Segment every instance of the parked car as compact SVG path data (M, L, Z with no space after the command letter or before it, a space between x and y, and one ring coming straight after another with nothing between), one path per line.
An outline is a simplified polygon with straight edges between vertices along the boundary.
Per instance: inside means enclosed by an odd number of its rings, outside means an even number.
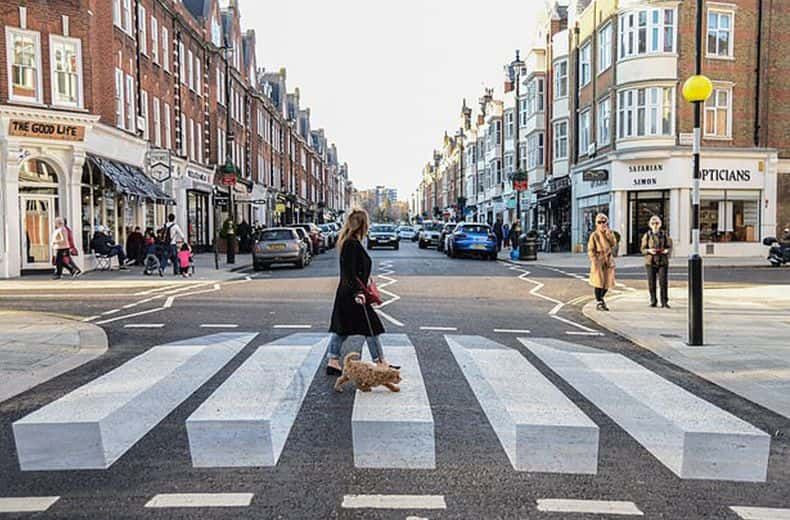
M446 223L442 228L440 233L439 240L437 247L437 251L442 252L446 252L446 241L447 237L451 234L458 224L456 223Z
M293 228L270 228L260 233L254 244L252 255L254 269L258 270L271 267L274 263L292 263L299 268L303 268L307 265L309 252L308 247Z
M319 227L326 238L326 245L327 249L334 247L336 243L338 235L334 228L331 224L327 223L319 226Z
M307 232L310 237L312 244L312 254L315 256L325 251L324 239L322 236L322 230L315 224L311 222L307 223L297 223L292 227L301 227Z
M398 229L398 235L400 239L414 240L415 232L414 228L410 226L400 226Z
M304 245L307 252L307 262L308 266L311 263L313 255L312 253L313 249L313 243L310 237L305 229L301 227L291 227L288 229L293 229L297 234Z
M419 244L419 248L424 249L430 246L438 246L440 235L442 228L442 223L435 221L424 221L422 225L423 228L419 235L418 244Z
M367 249L372 249L375 247L391 247L397 251L399 248L399 238L396 232L396 227L391 224L372 224L368 232L367 243Z
M474 254L490 260L497 260L496 236L494 235L490 226L486 224L476 223L460 223L448 237L447 244L449 257L454 258L464 254Z

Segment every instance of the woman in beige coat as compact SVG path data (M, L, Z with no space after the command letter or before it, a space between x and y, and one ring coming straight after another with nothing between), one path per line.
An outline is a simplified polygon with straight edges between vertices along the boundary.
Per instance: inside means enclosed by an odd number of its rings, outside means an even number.
M596 217L596 229L589 238L587 250L591 263L589 282L595 289L595 295L598 310L608 311L604 298L608 290L615 285L615 265L613 255L614 249L617 245L617 240L613 233L608 226L608 217L600 212Z

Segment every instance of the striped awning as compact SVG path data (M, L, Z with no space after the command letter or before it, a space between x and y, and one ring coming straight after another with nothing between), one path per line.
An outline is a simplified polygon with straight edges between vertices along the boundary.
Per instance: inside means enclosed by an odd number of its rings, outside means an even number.
M87 158L91 165L100 171L114 184L116 191L128 195L133 195L152 202L168 204L175 204L174 199L168 195L143 173L141 168L92 154L88 153Z

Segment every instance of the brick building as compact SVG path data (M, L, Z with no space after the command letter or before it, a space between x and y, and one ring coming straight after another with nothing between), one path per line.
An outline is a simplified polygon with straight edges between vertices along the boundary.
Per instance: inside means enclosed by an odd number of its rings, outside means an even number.
M0 67L0 214L4 216L0 232L0 277L17 276L22 270L51 269L49 237L54 217L61 214L71 223L88 268L93 264L89 240L97 225L105 226L120 244L134 227L158 229L171 211L188 234L189 242L199 250L213 247L216 227L230 215L230 199L236 219L270 225L304 219L338 219L350 204L351 191L347 165L339 163L336 146L328 144L323 130L311 130L308 109L298 109L298 95L285 90L285 70L268 74L257 66L254 30L243 31L237 0L220 5L217 0L81 0L70 2L16 1L0 4L0 52L5 66ZM239 172L234 187L222 185L217 171L229 160Z

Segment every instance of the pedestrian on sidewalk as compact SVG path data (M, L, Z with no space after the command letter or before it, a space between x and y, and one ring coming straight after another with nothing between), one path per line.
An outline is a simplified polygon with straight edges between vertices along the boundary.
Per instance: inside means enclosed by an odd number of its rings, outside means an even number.
M83 272L80 267L76 263L74 258L79 255L79 251L76 246L74 239L74 235L72 230L68 224L67 219L63 218L63 227L66 231L69 248L69 265L73 268L72 277L78 277L82 276Z
M597 310L608 311L604 298L608 290L615 286L615 264L613 251L617 245L617 241L612 231L608 226L608 217L600 212L596 217L596 229L591 235L588 242L587 251L591 264L589 280L590 285L594 287L595 298L597 302Z
M188 243L184 242L181 245L180 250L178 254L178 260L180 269L182 276L186 278L190 276L190 269L193 264L193 259L192 252L191 248Z
M511 244L512 249L517 250L519 246L519 238L522 232L519 220L515 220L510 230L509 236Z
M497 246L497 252L501 251L502 247L503 239L503 226L501 217L497 217L495 223L493 227L493 231L496 238Z
M68 270L73 277L79 276L82 272L73 265L71 258L71 248L69 240L69 233L65 225L65 220L61 217L57 217L54 222L54 229L50 238L51 246L53 250L53 263L55 267L55 272L54 279L61 279L64 267Z
M505 223L503 226L503 245L507 250L510 246L510 242L509 240L510 234L510 228L509 224Z
M343 343L351 335L365 335L370 354L374 363L386 365L379 335L384 334L384 328L377 314L365 295L371 282L372 261L361 242L368 233L369 223L367 212L358 208L349 214L338 238L338 248L340 252L340 278L335 298L329 331L331 335L329 345L329 353L326 371L327 375L341 376L342 372L339 360Z
M176 223L174 214L170 213L167 218L168 221L162 229L161 233L163 241L169 249L163 269L166 268L167 260L172 262L174 275L180 274L180 268L178 260L179 242L187 242L186 237L179 225Z
M126 246L126 252L130 260L134 262L135 265L142 265L145 251L145 240L140 227L136 226L133 230L127 237Z
M668 274L669 258L673 245L672 241L665 231L661 229L662 223L660 217L653 215L649 221L649 229L643 236L641 242L641 252L644 256L650 296L650 307L656 307L658 303L656 292L656 278L660 286L661 308L669 308L668 297Z

